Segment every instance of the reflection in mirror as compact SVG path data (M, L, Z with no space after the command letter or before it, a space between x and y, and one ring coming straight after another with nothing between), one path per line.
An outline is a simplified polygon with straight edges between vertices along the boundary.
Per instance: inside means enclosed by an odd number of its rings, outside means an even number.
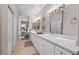
M36 22L37 26L37 30L41 29L40 28L40 21L39 20Z

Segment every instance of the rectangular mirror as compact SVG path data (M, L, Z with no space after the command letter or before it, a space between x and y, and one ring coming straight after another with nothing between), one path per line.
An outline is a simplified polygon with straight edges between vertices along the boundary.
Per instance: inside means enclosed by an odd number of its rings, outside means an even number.
M53 33L63 34L63 11L61 10L57 12L52 13L54 12L51 12L50 15L50 20L51 18L50 25L50 32Z

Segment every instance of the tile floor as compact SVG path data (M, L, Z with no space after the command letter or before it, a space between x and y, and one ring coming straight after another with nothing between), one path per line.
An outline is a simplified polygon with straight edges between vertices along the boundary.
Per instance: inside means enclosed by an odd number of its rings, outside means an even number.
M36 50L32 44L31 45L29 45L30 43L28 42L28 40L22 40L17 42L15 49L14 48L13 55L37 55L37 52ZM27 42L28 42L28 43ZM27 45L28 44L28 45Z

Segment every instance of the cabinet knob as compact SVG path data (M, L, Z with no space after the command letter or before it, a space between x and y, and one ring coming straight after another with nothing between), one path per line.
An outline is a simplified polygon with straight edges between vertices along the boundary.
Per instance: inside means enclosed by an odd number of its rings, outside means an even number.
M60 52L61 55L63 55L63 52Z

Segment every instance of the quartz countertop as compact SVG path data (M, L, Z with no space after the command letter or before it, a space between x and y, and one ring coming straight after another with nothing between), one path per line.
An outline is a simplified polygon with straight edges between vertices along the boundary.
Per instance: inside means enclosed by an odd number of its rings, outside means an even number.
M38 34L34 31L31 31L31 33L32 33L42 38L43 38L48 41L66 50L74 54L78 54L79 50L79 47L77 46L76 45L76 38L73 38L73 39L64 35L64 38L63 35L52 34L50 33Z

